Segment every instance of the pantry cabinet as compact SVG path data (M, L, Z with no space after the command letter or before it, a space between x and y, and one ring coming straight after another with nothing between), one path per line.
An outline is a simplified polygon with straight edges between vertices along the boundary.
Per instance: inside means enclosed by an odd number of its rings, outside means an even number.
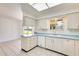
M43 36L38 36L38 45L41 47L45 47L45 37Z

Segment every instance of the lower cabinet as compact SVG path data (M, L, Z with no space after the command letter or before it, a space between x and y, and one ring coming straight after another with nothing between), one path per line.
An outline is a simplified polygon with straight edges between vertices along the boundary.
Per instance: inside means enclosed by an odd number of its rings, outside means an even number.
M41 47L45 47L45 36L38 36L38 45Z
M37 45L37 41L36 37L25 37L27 38L22 38L21 41L21 48L27 51L28 51Z
M32 48L36 46L37 44L37 37L31 37L30 44L31 44L30 47Z
M78 56L79 56L79 41L77 41L79 40L75 41L75 55Z
M46 43L45 41L46 47L44 48L53 49L53 43L54 43L52 38L50 37L46 37Z
M60 52L64 51L62 49L63 44L63 40L58 38L46 37L46 48L56 51Z
M62 49L64 50L61 52L67 55L74 56L75 54L75 41L74 40L64 39L62 40L64 40L63 43L64 43Z
M59 52L70 56L79 56L79 41L74 39L75 40L70 39L60 38L49 37L45 36L47 37L43 36L38 36L38 45L45 48Z
M58 38L52 38L54 39L53 50L60 52L64 51L63 50L63 44L64 44L62 39Z

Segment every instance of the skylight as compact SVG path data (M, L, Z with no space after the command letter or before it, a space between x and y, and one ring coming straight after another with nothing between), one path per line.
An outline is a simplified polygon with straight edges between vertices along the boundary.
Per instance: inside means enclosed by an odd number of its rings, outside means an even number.
M62 3L29 3L30 5L38 11L42 11L55 6L60 4Z

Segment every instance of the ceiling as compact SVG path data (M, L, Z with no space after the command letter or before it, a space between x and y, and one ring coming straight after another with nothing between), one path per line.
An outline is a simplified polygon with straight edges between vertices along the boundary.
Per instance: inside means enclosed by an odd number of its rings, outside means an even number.
M52 16L56 16L68 13L74 12L78 12L79 10L79 3L63 3L59 5L57 5L54 7L38 12L40 11L38 11L30 5L27 3L23 4L21 4L22 6L22 8L24 15L28 15L36 18L47 17Z

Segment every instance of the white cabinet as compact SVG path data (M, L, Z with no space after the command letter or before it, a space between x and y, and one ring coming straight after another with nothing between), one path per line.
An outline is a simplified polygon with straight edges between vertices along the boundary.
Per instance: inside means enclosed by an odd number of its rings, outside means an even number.
M29 17L25 16L23 19L23 25L30 26L35 26L35 20Z
M48 20L39 20L37 25L39 26L37 26L38 30L46 29L47 30L49 26L48 24Z
M50 37L46 37L46 48L60 52L62 52L62 50L63 40L62 39Z
M21 48L27 51L28 51L37 45L37 41L36 37L28 37L26 38L22 38L21 41Z
M67 55L71 55L72 56L73 55L74 57L75 53L75 44L74 40L67 39L61 38L56 38L50 37L46 37L46 48L59 52ZM79 52L78 48L77 51ZM79 42L78 43L79 45Z
M78 56L79 56L79 41L77 39L75 42L75 55Z
M57 38L53 38L54 40L53 48L55 51L62 52L63 50L63 39Z
M50 37L46 37L46 48L51 49L53 49L53 44L54 42L52 38Z
M74 42L76 41L68 39L62 39L64 40L63 43L64 43L62 47L63 50L62 53L73 56L75 55L75 43Z
M31 41L30 39L31 48L35 47L36 45L37 47L37 37L32 37Z
M71 29L79 29L79 13L75 13L67 15L68 24L68 28Z
M45 37L43 36L38 36L38 45L41 47L45 47Z

